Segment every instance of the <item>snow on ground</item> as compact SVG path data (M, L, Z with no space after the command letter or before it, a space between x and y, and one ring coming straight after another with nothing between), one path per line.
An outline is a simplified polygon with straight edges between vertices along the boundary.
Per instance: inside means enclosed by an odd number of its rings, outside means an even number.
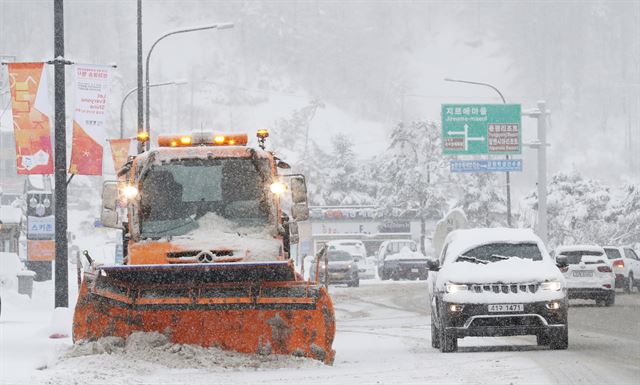
M631 383L629 373L640 374L637 369L607 368L608 363L595 359L599 367L580 364L595 354L593 343L603 344L609 341L596 333L570 330L572 345L568 351L553 351L536 346L534 337L490 338L467 338L460 341L459 353L444 354L431 347L429 311L425 302L426 283L414 281L395 282L374 280L361 282L361 288L330 287L336 311L337 331L334 347L336 353L334 366L327 366L315 360L285 356L246 355L237 353L169 343L164 336L154 333L138 333L125 341L118 338L106 338L96 342L73 346L70 338L48 339L50 332L63 316L52 317L53 282L36 283L33 299L3 291L3 312L0 321L0 384L191 384L347 384L468 384Z

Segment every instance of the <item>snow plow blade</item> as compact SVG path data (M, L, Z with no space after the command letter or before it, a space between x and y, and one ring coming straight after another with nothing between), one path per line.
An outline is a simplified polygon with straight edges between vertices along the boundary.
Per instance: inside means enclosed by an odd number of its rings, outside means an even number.
M326 289L319 285L297 279L292 263L285 261L258 263L228 263L153 265L132 265L100 267L93 273L85 273L74 314L73 331L74 342L97 339L108 336L126 337L136 331L164 333L173 343L199 345L247 353L270 354L288 354L313 358L332 365L335 353L332 347L335 332L334 310Z

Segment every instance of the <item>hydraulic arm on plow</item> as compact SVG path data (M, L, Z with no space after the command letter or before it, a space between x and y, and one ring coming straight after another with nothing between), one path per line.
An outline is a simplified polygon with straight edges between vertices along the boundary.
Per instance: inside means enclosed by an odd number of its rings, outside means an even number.
M249 353L272 354L289 354L315 358L329 364L334 360L332 346L335 330L333 305L325 287L306 281L296 272L289 256L290 245L297 242L297 221L308 219L305 179L300 175L279 176L277 170L289 166L264 149L264 140L269 133L261 129L258 134L261 149L247 147L247 135L202 134L158 137L159 147L134 157L121 171L122 182L105 183L102 195L103 200L102 221L104 226L122 228L125 253L124 265L98 266L85 273L75 311L73 330L74 341L91 340L106 336L126 337L134 331L156 331L166 334L173 342L209 346ZM291 192L290 215L285 214L280 205L281 195ZM126 218L119 218L118 211L126 203Z

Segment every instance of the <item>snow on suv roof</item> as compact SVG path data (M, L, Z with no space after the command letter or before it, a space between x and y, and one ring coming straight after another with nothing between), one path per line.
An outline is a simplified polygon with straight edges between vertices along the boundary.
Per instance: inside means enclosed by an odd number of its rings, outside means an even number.
M455 230L448 235L445 241L445 245L448 245L447 250L447 257L452 255L457 256L477 246L493 243L537 243L544 256L548 255L544 246L540 238L530 229L496 228L476 228L474 229L465 229Z
M593 245L561 245L563 246L559 246L555 249L556 254L560 254L564 252L576 251L580 251L599 252L603 254L605 253L603 248L601 246Z

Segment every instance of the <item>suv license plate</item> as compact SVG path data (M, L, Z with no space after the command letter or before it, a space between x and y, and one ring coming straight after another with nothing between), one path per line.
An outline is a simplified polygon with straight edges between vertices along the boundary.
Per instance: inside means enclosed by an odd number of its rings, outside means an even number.
M524 311L524 307L523 304L492 304L488 305L488 311L491 312L520 312Z
M573 276L576 277L593 277L593 271L573 271Z
M412 268L411 271L413 273L418 273L419 271L420 270L416 268Z

